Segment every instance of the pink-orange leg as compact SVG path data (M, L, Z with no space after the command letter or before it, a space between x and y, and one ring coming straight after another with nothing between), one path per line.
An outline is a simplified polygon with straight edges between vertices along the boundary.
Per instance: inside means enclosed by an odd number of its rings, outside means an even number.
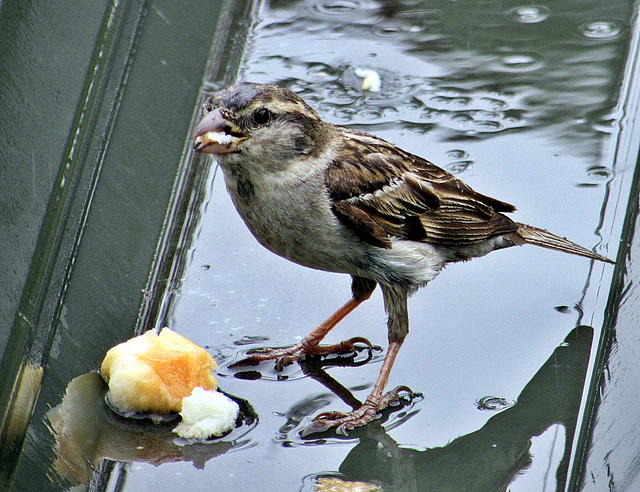
M387 393L383 393L388 381L393 364L402 345L402 341L394 341L390 344L381 369L372 391L360 408L347 413L332 411L319 414L305 431L304 435L316 432L321 432L337 426L336 432L346 435L348 430L364 425L372 421L378 412L384 409L391 403L399 400L401 391L405 391L411 395L413 395L410 389L404 386L399 386Z
M308 334L296 345L284 348L265 348L252 350L249 354L247 361L253 364L268 360L276 360L276 368L281 371L284 366L303 359L308 355L325 355L335 353L344 353L353 351L356 343L362 343L373 349L372 345L366 338L356 337L332 345L319 345L323 338L342 320L370 296L370 294L364 297L352 298L326 320Z

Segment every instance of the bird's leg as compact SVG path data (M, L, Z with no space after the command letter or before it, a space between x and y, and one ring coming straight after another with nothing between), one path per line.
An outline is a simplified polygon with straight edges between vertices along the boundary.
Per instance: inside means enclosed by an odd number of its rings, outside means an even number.
M372 391L363 404L356 410L346 413L334 411L325 412L318 415L302 434L306 435L316 432L322 432L336 426L336 432L346 435L349 430L366 424L374 420L377 413L385 408L390 404L400 399L400 394L404 391L412 395L411 390L405 386L399 386L388 392L383 393L389 378L391 369L402 344L399 340L390 344L381 369Z
M344 353L352 351L356 343L363 343L371 349L372 345L366 338L356 337L332 345L319 345L323 338L343 319L363 302L369 298L375 289L376 285L374 281L354 276L352 283L352 298L327 319L307 335L297 344L291 347L281 348L268 348L252 350L245 361L241 361L238 365L253 364L268 360L276 360L276 370L281 370L285 366L303 359L308 355L325 355L335 353Z
M400 287L383 287L385 306L388 316L389 346L380 371L372 391L360 408L350 412L346 413L332 411L319 414L303 433L305 435L315 432L321 432L333 427L337 427L337 432L346 435L347 431L366 424L372 421L378 412L384 409L390 404L399 400L401 392L405 391L412 396L412 391L405 386L399 386L388 392L383 393L388 381L391 370L403 342L408 332L408 313L407 304L408 292L406 288Z

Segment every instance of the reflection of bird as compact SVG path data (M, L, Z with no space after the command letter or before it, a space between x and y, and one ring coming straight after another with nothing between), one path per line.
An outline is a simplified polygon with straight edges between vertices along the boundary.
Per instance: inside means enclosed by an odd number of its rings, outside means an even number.
M336 426L343 431L371 422L377 412L398 397L398 389L383 394L391 368L408 331L407 297L437 276L446 264L484 255L496 249L528 243L604 261L610 260L547 231L515 222L502 213L515 211L512 205L475 192L461 181L428 161L405 151L375 136L324 122L302 99L287 89L274 85L241 83L209 99L205 105L205 115L195 131L195 150L215 155L223 170L227 187L238 211L251 231L262 245L287 259L312 268L351 274L353 298L295 346L285 349L265 349L251 356L255 361L275 359L280 367L309 355L351 350L358 338L330 346L320 346L319 342L343 318L371 295L377 284L381 287L388 319L389 347L374 389L361 408L347 414L332 412L317 417L314 425L321 429Z
M517 403L493 416L478 430L458 437L441 447L428 448L423 451L404 447L397 443L379 426L370 426L359 437L359 443L349 453L338 469L345 479L381 483L384 489L397 492L458 491L505 491L518 488L517 481L533 465L545 470L546 484L539 489L563 491L567 488L567 476L576 426L594 331L592 327L581 325L572 331L527 384L517 398ZM531 453L532 438L545 434L557 436L552 454ZM552 485L555 467L555 489ZM564 447L562 455L555 453ZM561 437L564 433L564 444Z

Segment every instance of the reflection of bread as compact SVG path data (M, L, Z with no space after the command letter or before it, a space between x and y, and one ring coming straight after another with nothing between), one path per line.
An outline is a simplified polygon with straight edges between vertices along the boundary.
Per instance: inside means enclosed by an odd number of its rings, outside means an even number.
M101 374L109 386L108 402L123 412L165 414L181 411L183 398L190 395L195 387L201 387L206 390L217 389L217 383L212 371L218 367L213 359L205 350L184 337L165 327L158 335L152 330L110 349L107 353L101 367Z

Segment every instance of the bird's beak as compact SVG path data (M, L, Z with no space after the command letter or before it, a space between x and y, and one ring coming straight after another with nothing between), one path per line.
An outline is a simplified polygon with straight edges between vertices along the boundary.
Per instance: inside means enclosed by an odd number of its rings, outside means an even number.
M194 149L198 152L213 154L221 154L238 151L241 145L247 138L236 125L224 117L220 107L204 116L196 128L193 134L194 142Z

